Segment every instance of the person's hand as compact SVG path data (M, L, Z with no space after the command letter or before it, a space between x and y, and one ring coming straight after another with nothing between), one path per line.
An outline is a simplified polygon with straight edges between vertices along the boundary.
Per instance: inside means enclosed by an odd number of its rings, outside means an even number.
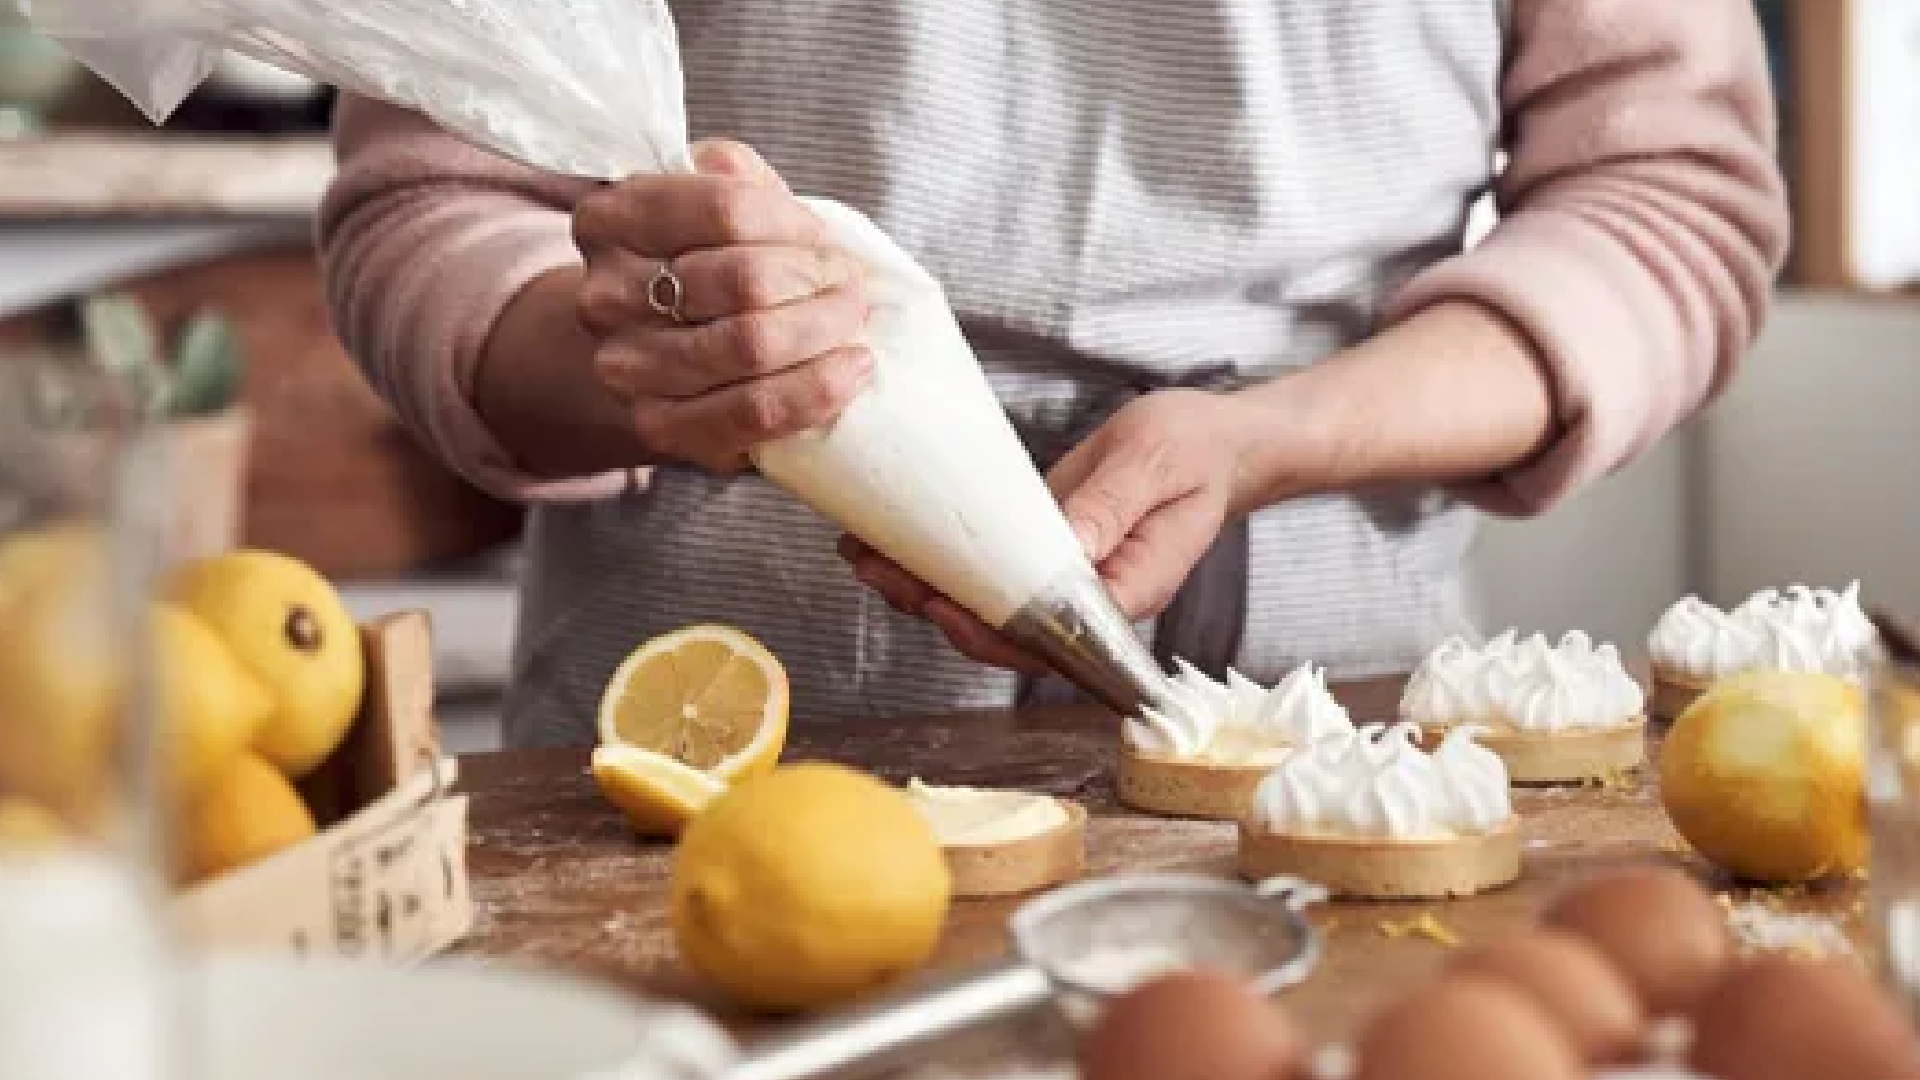
M750 149L735 143L702 143L694 149L699 176L641 176L603 188L579 202L572 226L586 266L577 299L577 317L596 342L595 373L630 412L633 436L649 460L684 460L718 472L737 471L751 446L831 422L863 386L873 366L872 353L855 343L868 315L858 263L831 241L822 222L791 194L776 173ZM675 300L670 286L651 291L663 263L679 281L677 318L655 310L652 299Z
M1134 620L1150 617L1164 608L1219 532L1228 515L1249 510L1252 488L1245 466L1248 448L1261 430L1257 409L1238 396L1170 389L1147 395L1130 402L1058 463L1047 478L1070 523L1121 609ZM861 581L880 592L897 610L928 619L940 628L960 652L982 663L1037 674L1046 667L955 603L850 536L839 547Z

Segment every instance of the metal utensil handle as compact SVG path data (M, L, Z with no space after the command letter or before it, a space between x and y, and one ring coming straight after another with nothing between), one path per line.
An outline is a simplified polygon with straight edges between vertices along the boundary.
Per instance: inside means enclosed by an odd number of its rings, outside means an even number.
M980 1025L1025 1014L1047 1003L1052 995L1051 982L1038 968L1015 959L966 974L949 982L885 998L852 1013L823 1020L750 1049L721 1080L811 1080L855 1066L879 1067L891 1062L898 1054L942 1037L957 1034Z

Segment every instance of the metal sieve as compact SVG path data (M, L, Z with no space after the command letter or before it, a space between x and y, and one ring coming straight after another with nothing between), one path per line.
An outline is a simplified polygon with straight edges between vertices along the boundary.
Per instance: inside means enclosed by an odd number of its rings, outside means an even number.
M1155 975L1184 968L1203 968L1241 975L1262 992L1276 992L1305 980L1320 956L1320 937L1305 915L1306 906L1327 898L1323 889L1293 878L1274 878L1252 886L1221 878L1189 873L1139 873L1093 879L1059 889L1025 903L1011 918L1012 957L944 982L886 997L857 1011L813 1023L748 1049L723 1080L800 1080L865 1073L899 1064L907 1052L990 1023L1019 1019L1051 1006L1077 1027L1090 1022L1106 998Z

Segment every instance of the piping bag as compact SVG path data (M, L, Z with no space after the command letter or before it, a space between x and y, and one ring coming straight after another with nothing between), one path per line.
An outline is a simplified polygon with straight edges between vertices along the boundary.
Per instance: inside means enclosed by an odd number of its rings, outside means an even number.
M642 173L692 173L677 33L663 0L2 0L16 4L30 20L160 124L228 50L346 90L416 110L466 140L543 171L606 182ZM937 282L861 212L832 200L807 198L836 240L865 265L871 310L863 341L877 357L872 380L833 425L759 446L750 455L762 474L1016 641L1123 717L1147 705L1174 708L1171 683L1115 605L1000 407Z

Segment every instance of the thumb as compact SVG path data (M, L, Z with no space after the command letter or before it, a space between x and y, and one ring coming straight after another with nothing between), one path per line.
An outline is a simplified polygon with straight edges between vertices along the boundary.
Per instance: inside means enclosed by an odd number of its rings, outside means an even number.
M705 175L723 176L777 187L784 191L788 189L783 179L755 150L743 143L721 139L707 139L695 143L691 148L693 161L699 172Z
M1062 510L1091 561L1097 565L1109 558L1134 528L1160 501L1152 465L1145 457L1120 451L1102 455L1062 497Z

